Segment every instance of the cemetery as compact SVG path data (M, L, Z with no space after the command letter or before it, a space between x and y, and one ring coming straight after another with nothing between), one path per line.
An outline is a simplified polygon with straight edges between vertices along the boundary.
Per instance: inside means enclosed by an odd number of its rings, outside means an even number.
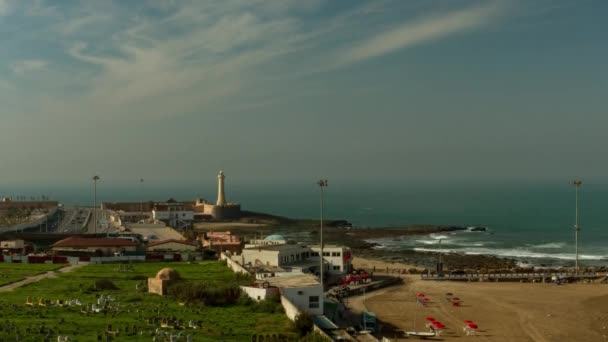
M293 324L282 312L269 312L263 309L264 304L256 303L242 296L236 301L185 300L173 295L171 290L158 293L148 293L148 279L161 279L170 271L158 272L169 267L182 287L192 286L206 289L195 293L207 293L221 297L227 289L233 289L252 280L233 273L222 262L212 261L203 262L114 264L87 265L68 273L57 273L56 277L43 279L8 292L0 292L0 341L184 341L251 341L252 336L274 334L297 337L297 333ZM21 270L26 270L31 266L33 274L44 272L40 267L57 267L61 265L35 265L21 264ZM16 265L2 263L2 275L6 267Z

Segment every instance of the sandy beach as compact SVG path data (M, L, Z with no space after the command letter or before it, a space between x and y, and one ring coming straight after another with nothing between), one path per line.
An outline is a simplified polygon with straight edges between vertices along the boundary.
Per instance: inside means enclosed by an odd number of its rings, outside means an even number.
M559 285L536 283L502 282L484 282L422 281L418 275L403 275L404 285L392 287L362 296L349 298L349 307L355 311L368 310L376 313L380 322L384 324L383 330L386 337L399 341L406 341L401 332L415 330L424 331L425 317L432 317L448 326L444 334L434 340L451 341L479 340L485 341L608 341L608 284L571 284ZM389 268L396 269L400 267L408 269L413 266L361 258L356 258L353 266L369 268L375 265L377 270ZM463 330L465 320L471 320L479 326L477 336L466 336ZM425 308L416 303L415 298L418 293L422 293L431 300ZM448 292L462 300L462 307L455 307L445 298Z

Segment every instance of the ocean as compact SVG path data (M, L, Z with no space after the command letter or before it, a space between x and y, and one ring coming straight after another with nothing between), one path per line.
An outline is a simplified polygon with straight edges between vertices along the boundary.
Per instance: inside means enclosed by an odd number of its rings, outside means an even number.
M346 219L356 227L395 227L420 224L468 226L483 226L489 229L485 232L459 232L370 240L379 244L378 249L390 251L409 250L493 255L514 258L532 265L574 265L575 187L567 181L550 183L517 182L499 183L387 183L382 185L332 182L325 192L325 218ZM320 192L314 181L309 184L226 184L229 201L241 202L243 209L296 218L318 218ZM582 266L608 264L608 219L605 208L608 201L608 185L589 183L580 188L579 210L580 236L580 262ZM171 197L180 200L191 200L198 197L216 200L216 184L168 185L139 184L112 186L100 182L98 186L98 201L122 201L165 200ZM67 205L93 205L93 186L68 187L56 186L30 187L0 186L0 196L38 196L44 194Z

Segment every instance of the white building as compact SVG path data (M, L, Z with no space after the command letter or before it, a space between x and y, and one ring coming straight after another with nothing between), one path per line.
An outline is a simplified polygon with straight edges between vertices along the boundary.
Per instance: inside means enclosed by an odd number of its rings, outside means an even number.
M164 203L156 203L152 210L152 215L154 220L167 222L168 225L178 229L182 229L191 225L194 218L194 211L192 207L172 200L170 200Z
M344 274L352 272L352 256L350 248L344 246L328 245L324 245L323 252L323 258L326 265L325 270L331 274ZM318 245L310 246L311 252L311 260L319 260L320 246Z
M291 264L296 264L309 259L311 255L311 252L309 248L305 246L296 244L282 244L278 245L266 245L248 248L243 249L241 256L241 262L243 266L259 267L278 266L287 266Z
M240 257L233 259L245 267L254 268L257 273L264 273L273 274L284 272L318 273L320 265L319 259L320 245L307 246L299 244L292 244L286 243L286 239L280 235L271 235L263 240L253 240L246 244ZM325 245L323 258L325 267L324 272L335 275L340 275L352 272L352 256L350 248L343 246L329 245Z
M269 298L275 292L277 288L282 297L281 301L289 318L293 320L298 311L305 312L312 315L323 315L323 291L321 285L315 276L308 274L298 274L287 277L274 277L266 278L256 286L242 287L244 291L252 298L257 301ZM288 303L284 300L287 299Z

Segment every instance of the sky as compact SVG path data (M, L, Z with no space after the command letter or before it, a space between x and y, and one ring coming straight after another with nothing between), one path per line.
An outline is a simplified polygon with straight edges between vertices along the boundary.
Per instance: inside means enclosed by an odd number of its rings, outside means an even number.
M137 182L141 177L169 184L213 180L221 168L229 178L241 182L306 182L324 177L334 180L372 183L478 180L567 180L578 177L603 181L608 173L607 142L608 46L606 39L608 2L601 0L486 0L331 1L327 0L120 1L34 0L0 0L0 184L68 184L89 180L95 174L114 184Z

